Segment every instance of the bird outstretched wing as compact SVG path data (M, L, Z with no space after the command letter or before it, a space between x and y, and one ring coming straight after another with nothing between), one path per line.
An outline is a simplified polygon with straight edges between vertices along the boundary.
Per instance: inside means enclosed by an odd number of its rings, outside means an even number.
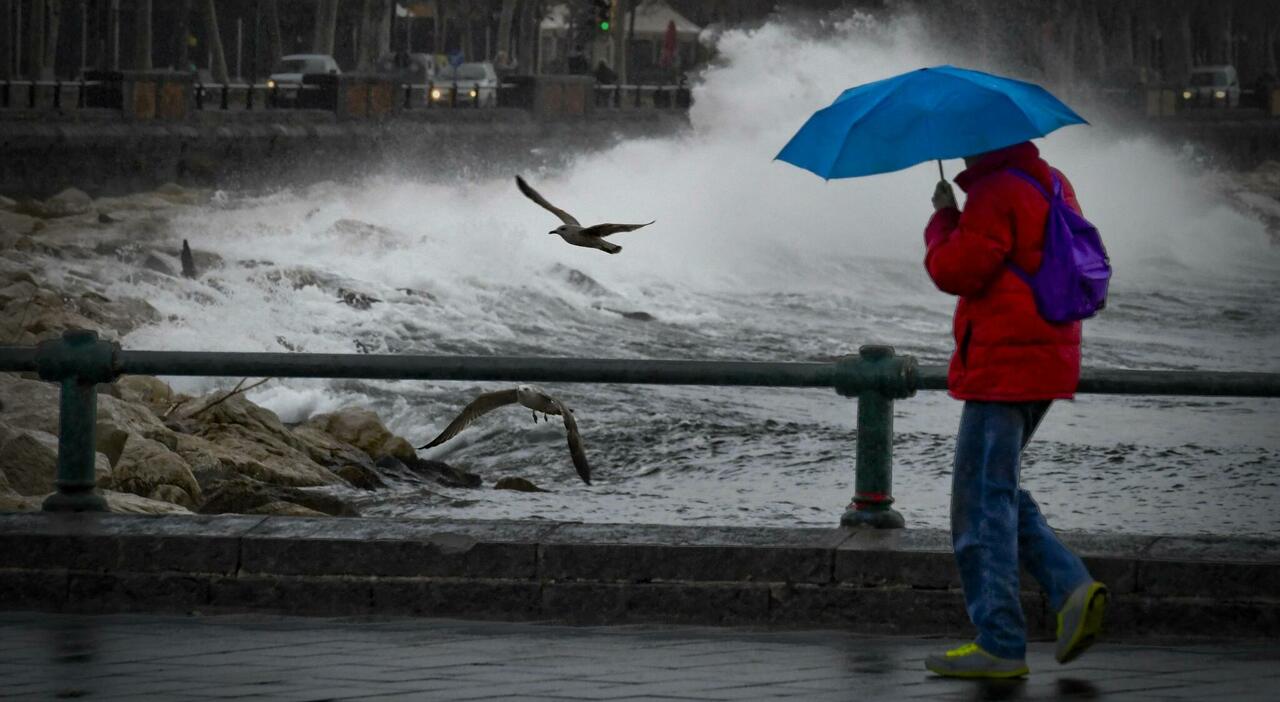
M556 400L552 400L563 418L567 435L567 440L573 464L580 478L587 484L591 485L590 474L591 470L586 456L584 446L571 409Z
M595 237L605 237L616 233L633 231L654 223L656 220L642 224L628 224L604 223L585 228L581 231L584 236Z
M481 416L500 407L518 402L518 391L513 389L482 394L465 407L462 411L433 441L417 448L422 449L433 447L445 442L456 435L472 422Z
M525 196L534 202L555 215L565 224L576 225L580 225L579 221L568 213L554 206L529 185L521 176L517 175L516 179L518 187Z

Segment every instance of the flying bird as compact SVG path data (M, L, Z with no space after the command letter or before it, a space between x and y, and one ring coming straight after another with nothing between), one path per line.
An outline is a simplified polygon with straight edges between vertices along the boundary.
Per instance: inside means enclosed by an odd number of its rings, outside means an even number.
M516 180L520 191L531 200L559 218L564 223L548 233L558 235L566 242L572 245L599 249L613 255L621 251L622 247L607 241L603 238L616 233L631 231L653 224L656 220L643 224L627 224L603 223L584 228L575 217L551 204L535 190L521 177L517 175Z
M590 485L590 468L572 410L537 386L522 384L513 389L481 394L463 409L461 413L432 441L417 448L422 449L438 446L453 437L478 418L500 407L517 403L531 410L536 424L539 411L545 415L558 415L563 417L572 462L579 476L586 484Z

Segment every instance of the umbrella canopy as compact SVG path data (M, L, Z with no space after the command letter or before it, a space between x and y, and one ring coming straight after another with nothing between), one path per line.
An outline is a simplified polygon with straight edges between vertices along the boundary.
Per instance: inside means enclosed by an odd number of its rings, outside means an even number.
M925 68L846 90L829 106L813 114L776 157L829 179L890 172L929 160L970 156L1040 137L1066 125L1087 122L1041 86L1030 83L951 66Z

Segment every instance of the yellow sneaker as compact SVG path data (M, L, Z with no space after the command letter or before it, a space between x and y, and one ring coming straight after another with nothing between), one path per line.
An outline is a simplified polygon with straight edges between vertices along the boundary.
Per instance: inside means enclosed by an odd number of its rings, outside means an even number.
M1001 658L988 653L975 643L970 643L951 650L940 656L936 655L929 656L925 662L925 668L939 676L961 678L1016 678L1028 675L1029 670L1024 659L1015 659Z
M1079 586L1070 596L1057 616L1057 642L1055 657L1059 663L1066 663L1076 658L1093 644L1101 633L1104 616L1109 597L1109 593L1105 585L1096 581Z

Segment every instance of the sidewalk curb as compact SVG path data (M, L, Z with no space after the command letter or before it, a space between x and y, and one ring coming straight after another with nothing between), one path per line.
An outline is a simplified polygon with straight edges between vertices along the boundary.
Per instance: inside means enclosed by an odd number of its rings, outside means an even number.
M969 630L947 533L934 530L872 530L612 525L538 522L204 516L64 515L0 514L0 609L88 612L259 612L318 615L401 615L516 620L554 619L577 623L670 622L725 625L837 626L864 633L966 635ZM1280 636L1280 540L1068 534L1061 537L1113 591L1107 629L1116 637L1204 635L1253 638ZM1051 635L1053 618L1032 580L1024 574L1023 608L1033 635Z

